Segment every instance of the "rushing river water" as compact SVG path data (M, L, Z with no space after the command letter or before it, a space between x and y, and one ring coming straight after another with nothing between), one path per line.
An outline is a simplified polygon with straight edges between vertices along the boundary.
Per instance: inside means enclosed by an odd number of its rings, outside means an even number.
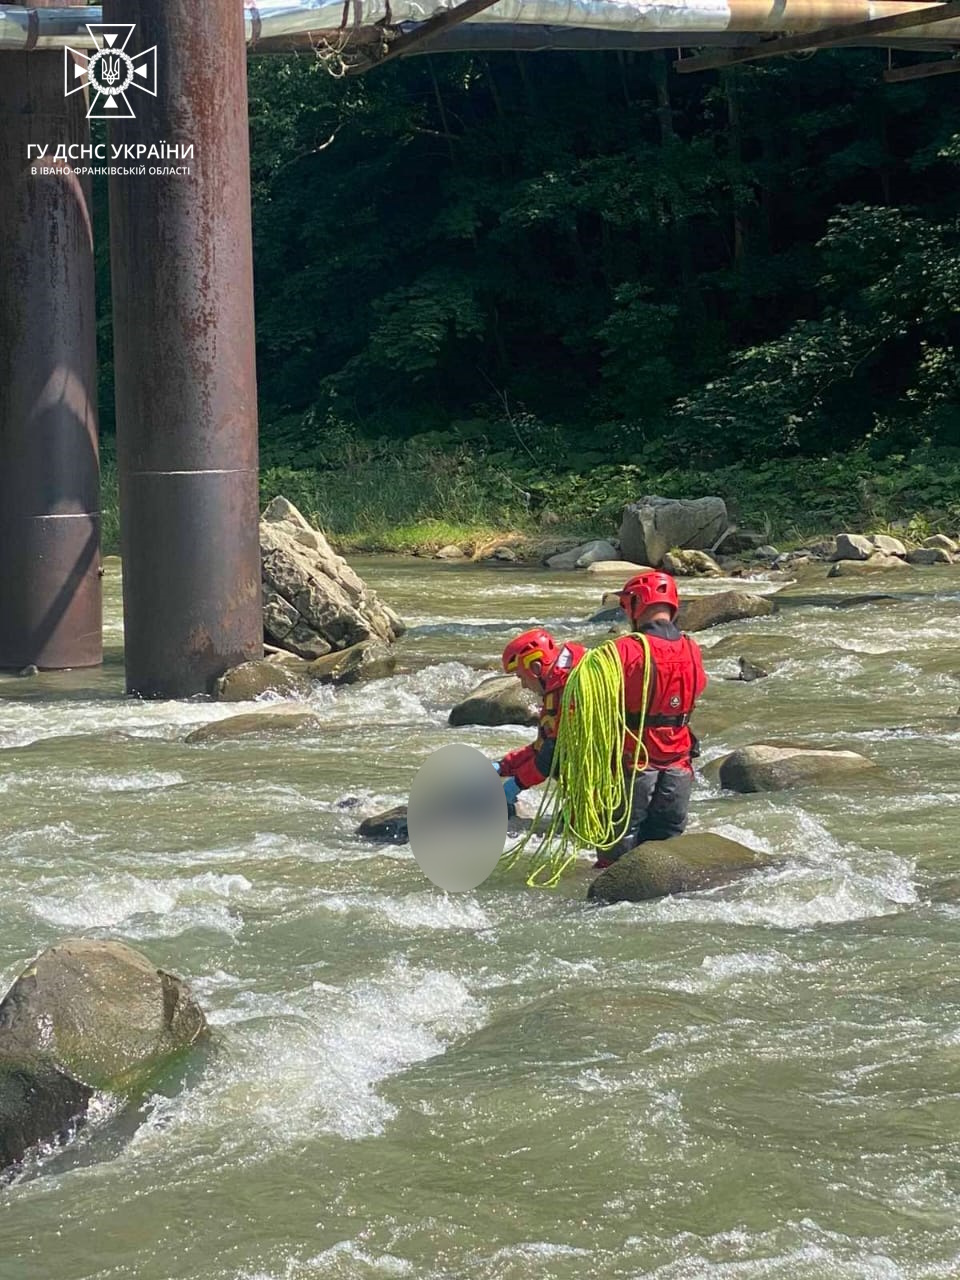
M494 755L530 737L524 729L448 729L445 714L512 632L538 621L573 636L597 605L602 578L381 560L356 565L412 625L401 647L414 673L315 697L324 729L298 737L185 745L191 727L249 708L196 702L144 704L122 697L118 580L106 578L108 660L102 671L0 680L0 986L39 948L67 934L122 938L192 981L216 1031L212 1052L132 1118L105 1114L74 1143L0 1190L0 1279L13 1280L307 1280L394 1277L520 1280L654 1276L658 1280L889 1280L960 1276L960 724L959 569L930 570L836 585L843 591L892 590L904 598L845 609L802 607L701 635L711 685L697 717L707 760L741 743L785 736L857 749L881 766L865 780L778 794L732 797L700 781L690 822L781 856L777 868L723 889L646 905L596 909L583 902L589 863L555 893L526 890L520 873L447 897L424 880L408 849L367 846L352 834L359 817L404 799L416 768L433 748L459 739ZM726 682L742 653L773 672L762 682ZM822 568L798 589L826 591Z

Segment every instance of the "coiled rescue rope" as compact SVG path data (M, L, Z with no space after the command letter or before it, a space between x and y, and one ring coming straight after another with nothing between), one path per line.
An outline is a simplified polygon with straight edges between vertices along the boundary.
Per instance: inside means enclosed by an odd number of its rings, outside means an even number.
M532 888L555 888L566 870L576 861L578 848L611 849L626 833L631 821L634 773L647 767L648 759L643 737L652 666L648 639L639 633L634 636L644 649L643 692L637 728L628 727L623 664L613 638L587 652L569 676L561 699L553 766L530 831L501 857L501 865L512 869L529 849L551 802L555 802L546 831L531 855L532 869L525 883ZM634 737L633 767L628 775L622 764L625 742Z

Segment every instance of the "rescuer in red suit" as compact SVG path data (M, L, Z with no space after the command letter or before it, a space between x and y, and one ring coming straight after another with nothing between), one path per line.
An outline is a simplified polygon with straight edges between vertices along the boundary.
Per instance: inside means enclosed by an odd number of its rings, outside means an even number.
M675 626L679 603L674 577L662 572L648 572L630 579L618 597L635 633L643 633L649 645L652 668L642 740L640 767L633 780L633 804L628 831L614 847L601 853L597 866L604 867L644 841L663 840L684 833L693 781L692 757L697 751L697 742L688 725L697 699L708 683L698 645ZM633 770L644 690L645 650L635 634L619 637L615 642L623 666L628 727L624 744L623 765L628 774Z
M584 647L575 643L559 644L547 630L534 629L517 636L504 649L502 659L504 672L517 675L524 687L539 694L542 699L537 737L533 743L508 753L495 767L501 775L508 806L513 806L520 791L540 784L549 776L556 744L557 720L564 687L570 674L585 653Z

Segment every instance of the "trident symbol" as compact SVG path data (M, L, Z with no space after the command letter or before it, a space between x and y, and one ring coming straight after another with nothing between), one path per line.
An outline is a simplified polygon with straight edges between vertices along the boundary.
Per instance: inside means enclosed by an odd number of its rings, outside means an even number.
M121 73L120 60L115 56L110 56L102 61L100 69L100 77L106 84L111 86L120 79Z

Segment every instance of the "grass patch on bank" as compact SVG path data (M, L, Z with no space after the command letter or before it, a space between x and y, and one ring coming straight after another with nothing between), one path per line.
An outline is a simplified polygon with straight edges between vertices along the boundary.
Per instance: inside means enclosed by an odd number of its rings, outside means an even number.
M483 554L502 542L531 547L573 537L616 537L624 504L647 494L684 498L718 495L726 500L732 523L763 534L782 550L822 534L850 531L879 532L892 527L918 541L936 531L955 536L960 530L960 449L918 450L909 455L873 460L863 450L827 458L790 459L707 470L684 468L654 471L632 464L615 464L582 470L535 471L527 459L493 461L460 449L439 453L434 444L381 442L344 459L342 465L295 466L265 464L260 477L261 505L285 495L343 551L430 553L451 542L474 554ZM104 555L120 550L116 465L109 445L103 452L102 522Z

